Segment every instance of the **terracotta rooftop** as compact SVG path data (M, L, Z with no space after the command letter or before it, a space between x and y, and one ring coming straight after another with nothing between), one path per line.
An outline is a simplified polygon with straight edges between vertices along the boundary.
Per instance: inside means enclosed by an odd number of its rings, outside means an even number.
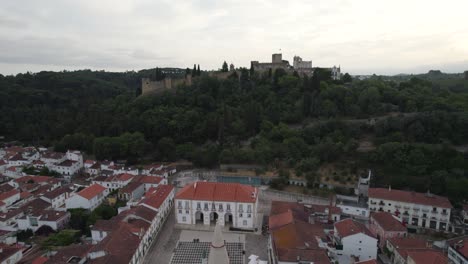
M43 264L47 262L48 258L44 256L40 256L33 260L31 264Z
M158 184L164 179L161 177L155 176L151 176L143 175L136 178L135 177L135 181L137 181L141 183L150 184Z
M397 190L393 190L385 188L369 188L368 194L369 198L373 198L389 200L402 202L409 203L419 204L431 206L435 206L445 208L453 208L448 198L431 194L429 195L424 193L420 193L408 191Z
M196 200L215 201L225 201L238 202L253 203L257 200L258 196L258 189L252 186L235 183L228 183L206 182L196 182L188 185L178 192L176 199Z
M145 183L135 182L131 182L119 190L119 193L131 193L137 189Z
M35 183L54 182L59 182L59 180L52 177L46 176L37 176L27 175L13 180L19 184L23 183L27 183L31 181Z
M43 196L49 199L53 199L60 196L65 193L71 193L72 191L68 186L64 186L55 189L49 192L43 194Z
M407 237L395 237L393 238L389 238L387 241L396 248L401 249L424 249L428 248L428 244L427 241L421 238Z
M96 161L92 160L85 160L84 164L92 165L96 163Z
M66 154L65 153L55 152L45 152L41 154L41 157L47 159L59 159L63 158Z
M103 193L106 189L106 188L99 184L94 184L90 186L89 186L77 193L79 195L89 200L101 193Z
M413 260L415 264L444 264L448 263L448 259L442 252L434 250L429 250L421 251L418 250L414 251L408 251L407 256Z
M274 230L281 227L294 222L294 219L293 214L291 210L286 211L286 212L274 215L271 215L269 218L269 228L270 230Z
M315 264L327 264L331 263L327 255L326 250L322 249L288 249L278 248L277 251L278 257L280 261L291 263L297 263L298 258L303 261L309 261Z
M12 190L0 193L0 201L3 201L11 197L20 193L20 191L16 189L12 189Z
M453 239L450 243L450 246L458 252L467 259L468 259L468 236L465 236L465 237L461 239L457 238ZM457 246L454 245L457 244Z
M388 231L400 232L404 232L407 231L406 227L400 222L396 219L390 213L386 212L375 212L371 213L371 218L373 218L383 230Z
M150 188L147 192L144 199L139 203L142 204L148 205L153 208L159 209L174 188L172 185L159 185L155 188Z
M66 263L73 257L82 258L80 259L86 258L89 250L91 249L92 245L86 245L72 244L72 245L64 247L59 249L55 255L49 258L50 259L45 262L45 264L62 264Z
M3 183L5 184L0 185L0 193L6 192L11 190L15 189L14 187L7 183Z
M7 263L6 260L19 251L23 250L22 249L22 247L18 246L2 244L0 244L0 250L1 248L0 257L0 263Z
M77 161L70 160L66 160L62 162L57 165L58 166L65 167L69 167L73 166L76 162L77 164Z
M367 235L371 237L374 237L367 227L366 227L361 223L358 222L351 219L346 219L335 223L334 225L340 237L347 237L355 234L362 233Z
M107 254L103 257L98 258L89 261L89 263L96 264L112 264L129 263L137 248L140 242L139 236L133 232L130 224L126 223L121 223L117 229L112 232L107 236L100 242L92 248L90 252L94 252L103 251Z

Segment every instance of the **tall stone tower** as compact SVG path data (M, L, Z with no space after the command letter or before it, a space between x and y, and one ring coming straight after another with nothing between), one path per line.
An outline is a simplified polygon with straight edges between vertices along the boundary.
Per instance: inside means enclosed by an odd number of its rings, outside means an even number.
M219 220L216 224L212 241L208 258L208 264L229 264L229 259L224 239L222 234L221 227Z
M276 54L272 54L272 63L282 63L282 54L280 53Z

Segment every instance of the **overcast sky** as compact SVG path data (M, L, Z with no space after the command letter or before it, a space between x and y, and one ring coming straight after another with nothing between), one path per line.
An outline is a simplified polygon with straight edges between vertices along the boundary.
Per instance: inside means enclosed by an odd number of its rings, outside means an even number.
M6 0L1 2L0 15L0 73L7 74L30 71L37 72L43 70L101 69L113 71L137 70L156 67L193 67L194 63L200 64L202 69L218 69L224 60L237 66L250 67L250 60L271 61L271 53L282 51L283 57L291 62L294 55L299 55L306 60L313 60L313 67L341 65L342 71L354 74L389 74L426 72L430 69L439 69L445 72L460 72L468 70L468 0L435 1L431 0L399 0L387 1L365 0L309 0L301 1L287 0L194 0L190 1L164 0Z

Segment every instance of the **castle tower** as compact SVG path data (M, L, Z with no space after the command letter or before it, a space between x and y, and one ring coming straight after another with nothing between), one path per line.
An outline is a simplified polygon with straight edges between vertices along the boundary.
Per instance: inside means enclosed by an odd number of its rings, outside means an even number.
M221 226L218 219L216 224L212 241L208 258L208 264L229 264L229 259L224 239L222 234L221 227Z

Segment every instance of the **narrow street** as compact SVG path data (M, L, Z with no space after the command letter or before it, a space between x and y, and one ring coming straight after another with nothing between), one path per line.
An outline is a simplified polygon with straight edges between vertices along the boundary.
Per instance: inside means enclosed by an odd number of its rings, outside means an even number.
M169 263L171 257L174 249L177 243L181 231L178 229L174 229L175 219L175 214L173 209L167 217L166 221L162 228L161 232L157 235L156 239L150 248L143 262L145 264L165 264Z

